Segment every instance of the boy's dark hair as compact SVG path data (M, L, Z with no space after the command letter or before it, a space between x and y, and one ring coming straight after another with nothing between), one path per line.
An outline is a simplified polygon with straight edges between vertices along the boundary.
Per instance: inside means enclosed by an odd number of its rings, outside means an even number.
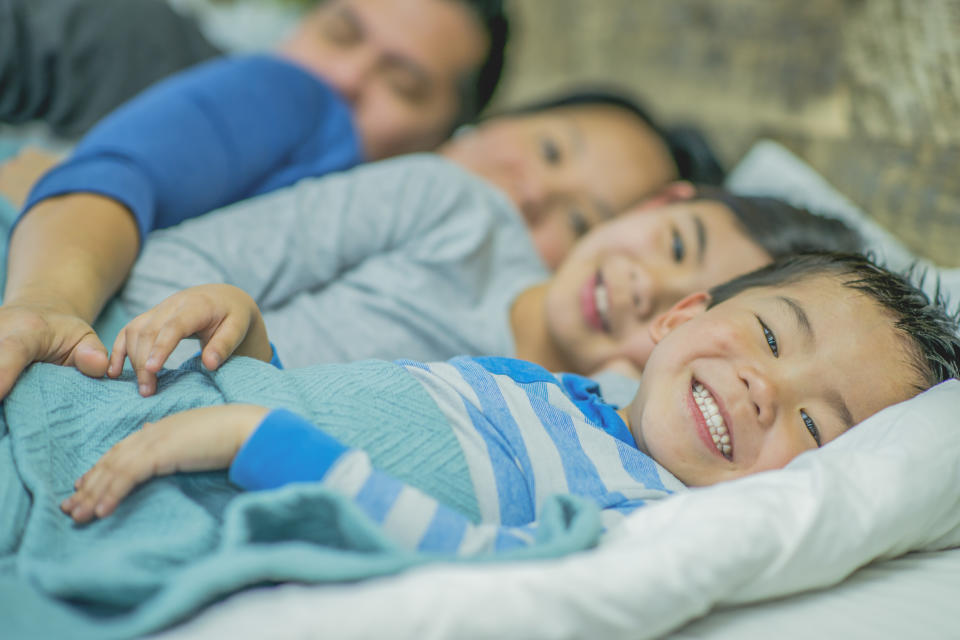
M638 118L663 141L674 162L680 179L708 185L720 185L726 174L705 137L699 130L691 126L682 126L666 128L657 123L640 101L621 89L606 87L585 87L559 93L544 99L519 106L496 114L501 115L532 113L560 107L602 105L623 109Z
M489 40L487 53L480 67L474 72L466 75L460 79L458 89L460 101L460 109L452 128L475 120L478 115L489 103L500 81L505 61L505 53L509 37L509 18L504 6L504 0L453 0L467 6L479 20Z
M696 193L693 200L706 200L720 203L733 212L744 232L755 242L766 250L775 259L799 252L833 252L850 253L862 251L862 239L858 233L840 220L815 214L806 209L796 207L776 198L736 195L724 189L707 185L695 185Z
M948 379L960 377L960 318L957 311L949 312L938 286L931 299L919 286L912 284L913 269L903 275L892 272L860 254L815 252L785 257L767 266L711 288L708 309L748 289L759 287L777 287L819 276L835 278L846 287L864 294L877 303L892 320L894 328L911 344L912 364L921 380L918 391L922 391Z

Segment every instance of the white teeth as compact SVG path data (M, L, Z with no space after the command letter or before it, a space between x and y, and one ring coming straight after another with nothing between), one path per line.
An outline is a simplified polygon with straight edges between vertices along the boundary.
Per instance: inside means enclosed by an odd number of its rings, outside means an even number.
M600 282L595 288L594 292L595 298L595 305L600 316L605 320L608 310L609 302L606 287Z
M693 386L693 396L704 418L716 447L729 460L732 456L732 448L731 441L727 428L719 412L716 402L703 385L695 382Z

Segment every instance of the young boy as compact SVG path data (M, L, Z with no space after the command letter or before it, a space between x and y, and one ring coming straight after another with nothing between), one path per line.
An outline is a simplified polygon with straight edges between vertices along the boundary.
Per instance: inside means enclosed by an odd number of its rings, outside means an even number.
M295 482L318 481L350 496L395 539L412 548L468 553L527 545L534 540L541 506L548 495L571 493L598 503L607 527L646 502L687 486L707 485L782 466L801 453L822 446L877 411L958 374L960 347L955 319L905 280L856 255L809 254L785 259L704 293L689 295L656 320L651 330L655 343L635 399L621 410L604 402L589 379L570 374L555 375L532 363L504 358L458 358L445 363L365 363L323 366L287 372L263 368L252 386L228 389L232 360L215 374L227 403L237 394L261 403L208 406L169 415L122 440L76 482L76 492L60 505L78 523L109 516L134 487L155 475L229 467L230 479L244 490L268 489ZM221 286L194 290L191 314L205 346L201 357L209 367L215 346L234 334L244 336L235 353L269 361L273 354L256 307L244 293ZM279 407L274 387L298 388L289 398L309 397L313 405L297 415ZM151 348L157 335L132 334L115 357Z

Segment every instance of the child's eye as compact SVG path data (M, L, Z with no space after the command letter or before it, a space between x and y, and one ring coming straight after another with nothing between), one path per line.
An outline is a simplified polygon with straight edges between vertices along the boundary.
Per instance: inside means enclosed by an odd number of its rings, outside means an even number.
M676 228L672 228L672 253L675 262L680 263L682 262L685 256L685 245L682 236Z
M562 153L559 147L552 139L546 138L541 140L541 154L545 161L550 165L558 165L562 159Z
M763 332L764 337L774 357L779 357L779 352L778 343L775 335L763 321L758 316L757 319Z
M817 447L821 447L822 443L819 430L814 422L805 411L801 410L800 413L805 426L810 434L816 442Z

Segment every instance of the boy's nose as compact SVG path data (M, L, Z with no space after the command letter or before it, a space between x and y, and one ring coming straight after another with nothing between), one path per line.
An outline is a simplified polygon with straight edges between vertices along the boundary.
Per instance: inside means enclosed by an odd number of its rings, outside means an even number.
M770 376L754 365L744 365L739 372L739 377L747 388L748 400L752 404L759 423L763 428L769 428L774 424L776 417L776 387Z

